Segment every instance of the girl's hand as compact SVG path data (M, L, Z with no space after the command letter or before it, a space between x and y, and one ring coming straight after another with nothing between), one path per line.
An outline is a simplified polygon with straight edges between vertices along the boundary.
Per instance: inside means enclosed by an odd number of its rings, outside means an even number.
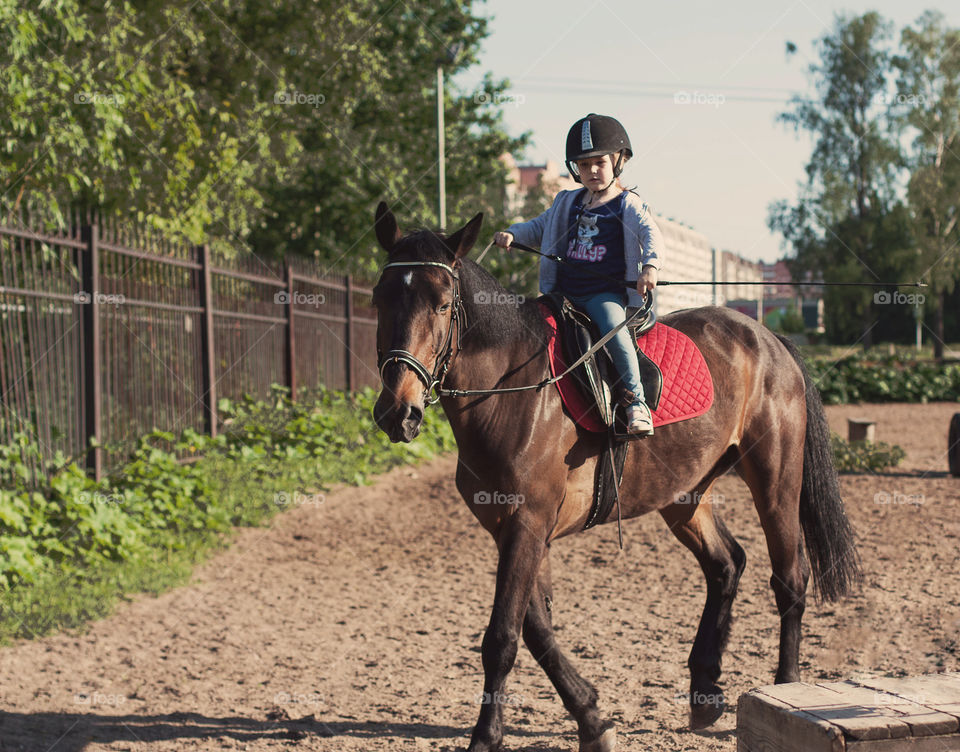
M494 239L495 244L504 248L509 248L515 238L512 233L500 231L495 234Z
M655 267L649 265L643 267L642 271L637 281L637 292L642 295L646 294L647 290L652 290L657 286L658 273Z

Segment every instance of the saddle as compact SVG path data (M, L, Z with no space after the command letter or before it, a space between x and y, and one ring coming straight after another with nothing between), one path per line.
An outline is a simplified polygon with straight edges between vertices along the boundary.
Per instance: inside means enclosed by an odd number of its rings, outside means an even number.
M640 438L626 431L623 399L625 391L620 386L610 387L618 381L617 372L605 348L601 348L573 370L570 375L605 427L612 428L616 440ZM573 363L584 355L602 337L593 321L560 293L547 293L537 300L552 311L557 321L558 339L566 363ZM641 310L634 323L628 325L636 349L646 404L653 412L658 407L663 387L663 375L658 365L643 353L636 343L639 336L656 326L656 317L652 304ZM627 309L628 318L638 309Z

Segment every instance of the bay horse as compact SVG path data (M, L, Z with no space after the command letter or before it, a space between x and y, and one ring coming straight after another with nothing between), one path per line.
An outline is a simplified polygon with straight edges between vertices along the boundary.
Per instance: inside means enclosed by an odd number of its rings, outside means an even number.
M492 613L482 641L485 698L467 752L487 752L502 749L504 688L522 637L578 725L579 752L609 752L615 745L614 725L599 714L597 690L581 676L557 645L551 619L552 593L548 553L553 540L581 531L590 511L597 461L608 447L606 435L581 430L565 412L556 387L461 396L456 390L508 389L538 383L548 376L547 327L535 301L519 301L467 256L480 234L481 213L450 236L425 230L403 235L392 212L381 202L375 214L375 233L388 258L372 296L378 315L377 339L382 387L373 411L376 423L393 442L414 440L435 388L458 444L457 488L474 515L495 540L499 555ZM810 570L821 598L832 601L846 595L861 577L852 531L842 504L822 402L795 346L744 315L720 306L673 312L661 320L689 336L702 351L714 380L715 403L699 417L657 428L654 436L630 442L619 494L624 519L657 510L676 537L694 554L706 579L707 597L689 658L691 728L710 726L724 711L718 682L737 584L745 566L745 553L715 513L710 492L716 478L733 469L747 483L764 532L772 570L771 583L781 621L776 683L798 681L801 622Z

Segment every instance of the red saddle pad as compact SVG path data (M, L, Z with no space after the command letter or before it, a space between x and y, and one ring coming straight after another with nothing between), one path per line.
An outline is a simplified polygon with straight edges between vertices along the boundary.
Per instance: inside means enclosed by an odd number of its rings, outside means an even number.
M647 332L637 338L641 351L657 364L663 374L663 387L658 407L652 414L654 427L660 426L699 416L705 413L713 404L714 392L712 378L703 355L691 339L678 330L658 322ZM581 427L594 432L603 432L607 430L598 417L595 409L568 375L556 383L566 410ZM557 323L551 311L541 306L544 317L552 332L548 347L551 375L556 376L567 368L557 337Z

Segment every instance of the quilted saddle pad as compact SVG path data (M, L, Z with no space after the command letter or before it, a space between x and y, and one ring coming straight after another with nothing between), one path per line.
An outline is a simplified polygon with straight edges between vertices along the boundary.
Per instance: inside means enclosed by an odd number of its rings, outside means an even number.
M643 353L656 363L663 375L663 387L658 407L652 414L654 427L661 426L702 415L711 407L714 397L713 381L704 357L694 342L679 330L659 323L638 338L638 344ZM596 414L595 409L568 375L556 383L566 410L581 427L594 432L603 432L607 430ZM547 325L553 331L548 346L551 375L556 376L567 368L557 337L557 323L552 313L542 308Z

